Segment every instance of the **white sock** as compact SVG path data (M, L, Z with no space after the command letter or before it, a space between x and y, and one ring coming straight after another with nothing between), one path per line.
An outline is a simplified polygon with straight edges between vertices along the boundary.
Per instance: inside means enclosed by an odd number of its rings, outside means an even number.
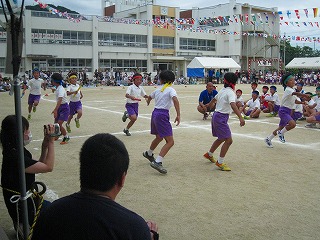
M283 134L288 131L285 127L279 132L282 134Z
M158 156L155 161L158 163L162 163L163 157L159 156Z
M224 161L224 157L220 157L219 155L218 162L220 164L222 164Z
M276 136L274 134L273 136L273 132L268 138L270 141Z
M209 151L208 150L208 154L211 158L213 155L213 153Z
M151 156L152 156L153 152L153 150L149 149L147 152L148 155Z

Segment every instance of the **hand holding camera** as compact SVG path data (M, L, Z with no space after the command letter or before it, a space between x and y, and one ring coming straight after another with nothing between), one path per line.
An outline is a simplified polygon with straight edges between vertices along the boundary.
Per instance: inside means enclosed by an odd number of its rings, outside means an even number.
M46 136L51 137L59 137L61 135L60 128L60 127L58 123L54 123L56 124L52 124L44 125L44 134L46 138Z

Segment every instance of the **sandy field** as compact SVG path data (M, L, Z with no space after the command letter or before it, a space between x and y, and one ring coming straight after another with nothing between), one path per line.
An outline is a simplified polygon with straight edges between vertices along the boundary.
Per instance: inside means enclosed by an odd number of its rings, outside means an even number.
M261 114L259 119L247 120L245 127L240 127L238 119L233 113L230 117L229 123L232 130L234 143L230 148L225 160L231 168L232 172L221 172L214 164L203 158L203 154L208 151L214 139L211 134L211 118L202 121L202 116L196 109L200 92L205 89L205 85L175 86L181 106L181 125L176 127L173 123L175 144L164 160L164 165L168 171L168 175L162 175L149 166L149 161L142 156L142 152L147 150L153 137L150 133L150 119L154 101L148 107L143 100L140 104L138 120L130 130L133 136L127 137L122 131L125 125L121 120L124 109L126 87L109 87L83 88L83 117L81 121L81 127L77 129L73 120L70 143L63 145L55 142L56 158L54 172L36 175L37 180L44 182L48 188L45 198L51 201L79 190L79 150L85 140L96 133L105 132L114 134L126 144L131 160L126 182L116 201L139 214L146 219L152 219L158 223L160 238L168 240L217 239L298 239L320 239L320 186L320 163L319 159L320 149L320 129L308 129L304 127L306 121L298 122L297 127L285 135L287 143L283 144L276 137L273 141L274 149L267 148L263 140L278 126L279 118L267 118L265 114ZM52 111L55 105L55 96L47 90L48 96L43 96L36 113L33 114L30 123L34 140L27 147L36 159L40 156L43 125L53 122ZM0 188L0 225L13 240L14 235L11 222L3 201L2 190ZM0 121L8 114L14 114L14 98L7 93L0 93ZM238 85L243 91L245 100L250 98L250 85ZM22 114L27 117L27 94L22 99ZM143 87L148 94L155 90L153 86ZM175 110L171 108L171 121L175 119ZM305 87L305 89L314 92L316 87ZM278 86L279 95L282 96L283 88ZM159 154L162 143L154 153ZM217 91L221 89L223 85L218 85ZM218 157L218 151L213 156Z

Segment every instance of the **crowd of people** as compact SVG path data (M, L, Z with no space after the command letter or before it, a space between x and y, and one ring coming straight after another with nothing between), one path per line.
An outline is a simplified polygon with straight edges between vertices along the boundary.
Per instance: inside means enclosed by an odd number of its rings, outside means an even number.
M53 203L45 202L34 230L34 239L84 239L88 236L94 236L94 239L159 239L157 224L152 221L146 221L141 217L115 202L116 197L123 187L128 169L129 161L129 155L124 144L118 139L110 134L96 134L86 140L81 149L80 156L80 191L64 198L58 200ZM206 89L201 92L197 109L202 115L204 120L212 116L211 122L212 136L216 138L208 150L203 156L223 171L232 171L225 161L226 154L233 142L231 130L228 124L229 115L234 112L239 120L240 126L245 126L245 120L258 118L262 113L266 113L268 117L280 116L279 127L269 136L265 138L265 144L272 149L272 140L277 134L281 142L285 142L284 134L296 127L296 120L306 119L309 124L305 127L317 127L320 123L320 86L316 86L315 93L304 92L302 82L297 82L295 76L291 74L284 74L279 81L284 88L284 94L281 101L277 93L277 87L264 85L260 93L257 81L251 83L251 98L244 101L241 88L236 88L238 77L234 72L223 73L223 87L219 92L211 81L206 84ZM26 188L30 189L35 181L35 174L53 171L54 163L54 142L62 135L62 140L60 144L66 144L71 139L68 135L71 131L70 122L76 114L75 124L78 129L82 115L82 107L81 100L83 96L78 73L71 71L67 76L67 87L63 87L65 78L59 73L50 74L50 84L42 79L39 69L33 69L33 78L28 81L24 87L23 92L30 91L28 99L28 119L22 117L23 134L24 146L32 140L32 134L29 125L31 114L35 114L40 101L41 89L50 85L56 97L56 104L53 110L54 122L59 126L60 132L56 134L56 125L49 124L44 126L44 137L39 160L35 160L29 151L24 147L25 172L27 177ZM129 130L137 120L139 115L139 103L143 97L149 105L153 99L156 105L152 111L150 132L154 137L149 146L142 154L147 160L150 166L162 174L167 174L167 169L162 165L166 155L174 145L173 131L170 121L169 111L174 106L176 114L174 121L178 127L180 123L180 106L176 90L172 86L176 80L175 74L168 70L162 70L158 76L159 86L148 96L142 86L144 76L136 71L132 76L132 83L127 89L125 96L127 100L125 104L126 110L122 117L123 122L130 121L123 131L127 136L131 136ZM9 115L2 121L0 137L3 150L1 181L6 206L16 229L18 229L21 222L21 213L18 207L18 213L9 199L19 191L18 178L18 169L17 132L14 115ZM30 209L29 221L33 223L35 210L32 202L27 201ZM154 151L164 139L165 141L157 157ZM220 146L222 145L217 160L213 155ZM77 218L77 223L71 220Z

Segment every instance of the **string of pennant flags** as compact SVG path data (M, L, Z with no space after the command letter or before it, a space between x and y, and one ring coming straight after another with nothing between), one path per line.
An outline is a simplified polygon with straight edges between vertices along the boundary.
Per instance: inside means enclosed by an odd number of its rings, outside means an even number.
M280 11L276 12L245 14L238 14L231 16L205 17L197 19L192 18L162 19L158 18L150 20L119 18L96 16L100 21L114 23L131 24L149 26L153 26L159 28L175 29L179 31L201 32L206 33L229 35L240 35L245 36L271 38L289 41L320 42L320 37L291 36L281 35L273 35L265 33L236 32L232 31L212 29L212 26L217 27L232 24L253 25L257 26L265 24L268 25L274 25L279 19L279 24L282 26L303 27L301 26L310 27L315 27L320 29L320 21L288 21L295 16L299 20L303 18L314 19L320 17L318 8L311 8L313 9L294 10ZM51 13L66 18L70 21L78 23L85 18L81 15L77 18L72 17L69 13L60 11L38 0L34 0L41 8L46 9ZM199 25L196 28L195 25Z

